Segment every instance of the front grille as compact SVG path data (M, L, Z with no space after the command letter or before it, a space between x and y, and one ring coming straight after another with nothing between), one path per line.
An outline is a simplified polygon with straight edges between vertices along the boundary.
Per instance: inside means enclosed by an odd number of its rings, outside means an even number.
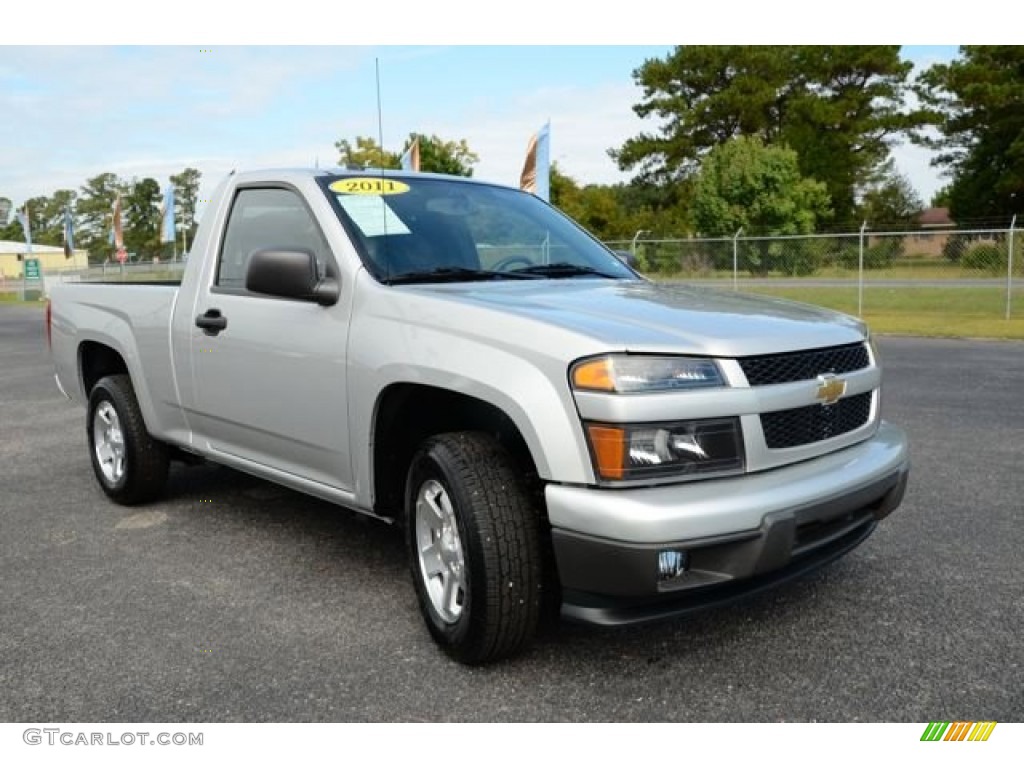
M850 432L866 424L870 416L872 393L868 392L842 399L832 405L815 405L775 412L761 414L761 422L768 449L778 449L806 445Z
M869 359L865 343L858 343L843 346L806 351L741 358L738 360L750 386L756 386L814 379L824 373L841 374L869 367Z

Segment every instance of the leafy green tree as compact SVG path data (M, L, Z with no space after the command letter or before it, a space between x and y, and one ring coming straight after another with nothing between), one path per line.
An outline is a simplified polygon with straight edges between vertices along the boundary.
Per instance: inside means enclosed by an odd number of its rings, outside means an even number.
M159 183L154 178L145 178L140 180L133 180L128 192L122 199L124 223L124 239L126 249L140 258L150 258L160 252L159 236L160 220L159 207L162 195Z
M918 135L918 142L940 151L932 163L944 168L953 177L948 194L952 217L958 221L987 217L1006 217L1024 211L1024 46L962 46L959 58L947 64L935 64L917 79L916 92L930 111L930 119L939 128L940 136Z
M48 196L37 196L27 200L19 207L19 211L27 210L33 243L50 245L46 224L46 210L53 206ZM24 241L25 237L24 232L19 224L19 240ZM14 220L17 224L17 216Z
M575 220L582 207L580 188L576 180L562 172L557 163L552 163L549 175L550 201L552 205L558 208Z
M471 150L465 139L446 140L436 135L427 135L411 133L403 147L403 152L419 138L420 171L471 177L474 166L479 160L479 156ZM382 149L373 137L357 136L353 143L344 138L334 143L339 152L339 165L361 168L399 169L401 165L401 154Z
M663 125L654 133L641 133L610 153L623 170L636 170L640 180L667 186L697 174L702 156L735 136L759 137L766 144L787 144L797 152L801 174L824 182L833 204L833 219L844 221L853 218L857 190L889 155L890 140L922 123L923 115L904 106L903 94L912 63L900 59L899 46L681 46L663 59L649 59L633 73L645 96L633 109L641 117L657 117Z
M116 174L107 172L100 174L87 180L81 188L77 206L79 228L76 234L76 246L87 249L91 260L103 260L114 252L108 242L111 223L111 210L117 194L126 191L126 185Z
M768 146L759 138L737 137L712 150L704 159L696 181L693 205L694 222L702 234L708 236L731 236L742 227L746 235L781 235L813 233L818 221L829 214L829 196L823 183L801 176L796 152L785 147Z
M400 155L383 149L378 144L372 137L356 136L354 144L345 139L341 139L334 143L339 153L339 159L338 164L343 167L391 169L400 169Z
M819 221L830 214L828 191L822 182L801 176L796 153L786 147L766 146L760 138L740 137L732 139L711 151L704 159L695 184L693 207L694 222L702 234L708 236L732 236L742 228L744 236L808 234L814 231ZM796 274L812 273L814 265L798 243L770 243L766 241L749 243L745 255L746 267L763 274L773 268Z
M436 135L428 136L414 133L409 135L403 153L417 138L419 139L420 171L470 177L473 173L473 167L479 160L479 156L470 149L465 139L454 141L445 140Z
M63 245L64 216L65 208L70 208L74 216L76 192L64 189L56 191L52 197L40 196L29 199L26 203L29 209L33 243L58 246Z
M637 204L637 199L626 185L587 185L582 187L571 177L563 173L554 163L550 175L551 203L581 225L597 238L604 241L618 241L631 240L638 231L653 232L657 223L668 226L672 219L668 216L660 216L649 207Z
M179 240L184 229L187 243L192 243L194 239L196 230L196 206L202 173L195 168L187 167L180 173L169 176L175 191L175 220L178 231L177 236Z
M24 242L24 235L21 227L14 214L15 207L12 207L12 212L6 225L0 227L0 240L18 242Z
M930 206L934 208L944 207L949 208L951 201L951 185L947 184L936 191L932 196L930 202Z
M907 177L897 172L891 161L885 164L884 171L876 177L864 193L858 211L858 218L869 223L872 229L878 230L889 229L905 229L915 224L924 206L920 197Z

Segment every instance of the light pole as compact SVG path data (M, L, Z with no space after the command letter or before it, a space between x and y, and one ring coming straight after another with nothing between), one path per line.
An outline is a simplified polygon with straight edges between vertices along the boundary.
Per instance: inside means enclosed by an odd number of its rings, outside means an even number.
M632 239L631 246L631 251L633 258L633 262L630 266L637 270L639 262L637 255L637 240L643 235L651 235L652 231L641 229L637 231ZM649 269L650 265L645 262L645 267Z
M648 230L639 229L635 234L632 240L631 245L631 251L635 258L636 252L637 242L639 238L643 235L649 235L653 233Z

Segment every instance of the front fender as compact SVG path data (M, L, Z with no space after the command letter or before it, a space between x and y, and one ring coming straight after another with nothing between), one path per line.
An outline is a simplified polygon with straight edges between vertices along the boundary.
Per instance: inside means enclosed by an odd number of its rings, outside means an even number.
M594 478L588 450L568 382L566 362L523 347L499 343L484 333L464 333L464 327L473 327L473 318L465 318L465 324L431 315L436 309L409 296L388 296L388 289L373 290L377 304L371 311L365 299L357 299L349 341L348 386L357 493L361 500L368 500L370 489L370 459L373 437L374 405L385 388L400 383L426 385L473 397L500 409L511 419L523 437L541 478L569 483L594 483ZM381 296L394 303L382 306Z

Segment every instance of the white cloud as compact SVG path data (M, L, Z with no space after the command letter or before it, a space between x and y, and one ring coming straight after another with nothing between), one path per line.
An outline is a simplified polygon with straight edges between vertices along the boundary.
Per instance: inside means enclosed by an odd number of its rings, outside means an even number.
M490 104L471 113L469 109L425 129L443 136L463 136L481 158L474 175L479 178L513 185L517 184L530 138L549 118L551 123L551 158L563 172L583 183L612 183L628 180L629 174L621 172L607 153L608 148L617 148L628 138L643 130L646 124L632 113L632 106L639 97L639 91L632 84L613 84L587 88L552 88L536 91L503 104Z
M64 188L79 188L88 177L110 170L123 177L152 176L161 180L189 165L203 171L203 196L232 168L332 164L338 159L332 142L338 137L377 133L375 104L372 92L373 48L214 48L211 54L200 53L197 46L137 49L104 48L0 48L0 154L0 194L18 200ZM581 183L615 183L629 178L606 153L637 133L653 130L653 120L640 120L631 109L643 94L625 75L619 82L580 87L559 85L513 94L497 89L460 103L450 95L429 114L398 102L385 111L386 145L391 147L412 130L465 139L481 158L474 174L479 178L516 185L529 137L550 118L553 161ZM903 144L893 149L896 162L926 201L942 183L926 149ZM423 47L387 52L389 66L439 54L444 48ZM296 100L314 93L319 101L315 109L297 109ZM925 65L943 54L925 50L917 63Z

